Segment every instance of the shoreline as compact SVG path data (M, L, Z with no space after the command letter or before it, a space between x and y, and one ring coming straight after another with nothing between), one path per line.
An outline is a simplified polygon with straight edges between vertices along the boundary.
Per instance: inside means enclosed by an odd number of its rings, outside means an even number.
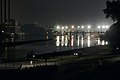
M34 54L33 52L31 56L32 58L32 55L35 55L38 56L39 59L39 56L59 57L58 56L74 55L75 52L78 52L78 56L80 52L80 55L82 55L82 56L85 55L85 56L88 56L88 55L95 55L95 52L96 54L99 54L101 50L101 51L108 48L108 47L107 45L102 46L100 45L100 46L91 46L91 47L79 48L80 49L66 50L66 51L59 51L59 52L54 51L54 52L50 52L50 53ZM27 57L27 54L25 58L10 58L10 59L8 59L9 60L9 62L21 62L21 61L25 61ZM102 49L102 50L99 49ZM1 62L2 62L2 59ZM97 50L96 49L97 49ZM81 54L82 53L82 54ZM3 62L4 62L4 61Z
M18 67L22 64L23 65L30 65L30 61L34 62L33 64L35 63L37 65L44 64L45 66L47 62L47 64L53 64L51 65L58 63L56 64L61 64L66 63L64 64L68 63L65 61L72 62L76 60L78 60L82 58L90 58L91 56L91 59L95 57L97 57L101 56L99 57L110 54L110 52L108 48L108 46L94 46L96 47L91 47L78 49L66 51L58 52L51 53L45 54L33 55L35 54L30 55L29 57L25 59L26 58L19 59L15 60L17 59L14 59L8 62L4 62L4 60L2 63L3 65L6 64L10 65L15 64L13 65L18 64L15 66L19 66ZM76 53L77 53L77 55L73 54ZM32 56L34 55L35 57Z

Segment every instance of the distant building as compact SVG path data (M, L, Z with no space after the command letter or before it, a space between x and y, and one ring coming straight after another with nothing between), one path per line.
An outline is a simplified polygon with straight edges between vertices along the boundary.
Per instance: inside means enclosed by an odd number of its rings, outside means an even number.
M15 48L14 44L13 46L7 46L9 45L5 46L2 44L6 44L8 42L14 42L17 34L19 34L21 30L20 25L14 20L10 18L10 0L0 0L0 32L1 30L0 35L1 35L0 38L0 57L1 55L3 59L8 60L6 59L10 58L10 53L13 54L15 49Z

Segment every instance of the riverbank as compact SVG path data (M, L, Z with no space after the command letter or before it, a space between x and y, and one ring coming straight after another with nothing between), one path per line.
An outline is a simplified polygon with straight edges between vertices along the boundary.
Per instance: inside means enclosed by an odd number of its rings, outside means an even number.
M84 80L109 80L107 79L111 80L119 78L118 72L120 71L119 66L120 68L120 55L115 55L111 54L111 50L106 46L97 46L99 47L86 48L82 49L82 51L87 54L85 54L81 56L77 57L76 56L71 58L72 57L65 56L61 58L64 62L62 63L59 61L61 63L61 64L47 65L39 66L28 68L21 69L9 70L2 70L0 71L0 75L1 75L3 79L4 77L2 76L6 75L5 79L9 78L14 79L21 79L38 80L81 80L79 79ZM57 58L53 60L58 60L59 58ZM53 59L51 59L49 59L48 62L51 60ZM85 55L88 54L89 52L89 55Z
M33 53L25 58L21 59L18 58L18 59L9 60L8 62L1 61L3 62L0 64L0 69L7 69L11 68L10 69L15 67L15 69L19 67L21 64L23 68L24 67L30 67L40 65L47 65L45 64L49 65L62 64L70 63L73 62L90 58L90 59L94 58L98 58L102 56L110 54L110 50L109 50L108 46L97 46L93 47L83 48L71 50L58 52L49 53L39 54L37 55Z

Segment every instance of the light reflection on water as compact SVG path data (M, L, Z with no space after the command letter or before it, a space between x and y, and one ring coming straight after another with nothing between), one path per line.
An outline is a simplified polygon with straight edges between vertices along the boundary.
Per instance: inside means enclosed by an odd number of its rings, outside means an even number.
M74 44L74 36L72 34L71 39L71 45L73 48Z
M90 39L88 39L88 44L87 42L88 46L86 47L90 47Z
M84 38L82 36L81 41L81 48L85 47L84 46Z
M102 45L105 45L105 41L103 39L102 41Z
M61 46L64 46L64 41L65 43L64 39L64 35L63 37L62 35Z
M100 39L99 37L97 41L98 43L99 46L101 44Z
M56 36L56 46L60 46L60 36Z
M80 46L80 36L78 36L77 40L78 38L77 45L78 46Z
M65 35L57 36L56 35L55 40L48 41L44 42L40 42L28 44L26 45L16 46L16 52L15 50L16 56L17 57L24 57L26 56L28 52L33 51L37 54L40 54L53 52L58 51L56 52L62 51L74 49L76 49L88 47L100 45L107 45L108 43L107 41L103 40L102 40L99 38L91 38L88 34L87 37L79 34L77 35L73 35L73 33L70 37L70 35Z
M63 35L61 36L56 36L56 46L58 47L76 47L76 46L80 48L88 47L100 45L107 45L108 43L108 42L104 40L100 40L100 38L92 38L91 40L91 38L88 34L87 38L83 38L83 36L77 35L78 36L72 35L70 36L72 37L68 37L68 35L64 35L66 36ZM61 46L60 45L61 43Z
M69 36L65 35L65 46L68 46L68 37Z

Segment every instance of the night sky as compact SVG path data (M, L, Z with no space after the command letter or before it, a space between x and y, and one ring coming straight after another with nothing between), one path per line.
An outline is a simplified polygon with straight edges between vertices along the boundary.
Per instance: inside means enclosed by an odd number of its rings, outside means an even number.
M78 25L85 24L101 24L108 23L106 22L110 20L105 19L105 15L104 15L102 10L106 8L105 2L107 1L105 0L11 0L11 12L12 18L16 19L17 20L21 23L25 23L40 22L42 24L46 24L51 25L55 24L66 25L70 25L74 24Z

